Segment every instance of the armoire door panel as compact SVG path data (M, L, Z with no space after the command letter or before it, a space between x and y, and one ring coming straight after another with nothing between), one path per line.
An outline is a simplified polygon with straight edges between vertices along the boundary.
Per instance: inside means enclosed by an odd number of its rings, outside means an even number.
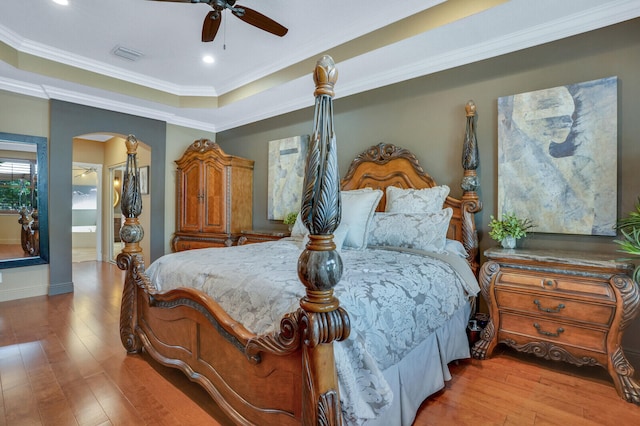
M192 231L196 232L201 231L201 219L203 208L203 198L202 181L200 168L200 164L196 163L191 163L183 172L183 188L184 200L182 204L182 211L180 229L184 231Z
M226 211L226 191L215 190L226 187L226 183L225 168L222 168L218 163L204 162L205 178L204 186L207 190L207 194L204 209L203 231L216 233L227 232L225 225L228 219L225 215Z

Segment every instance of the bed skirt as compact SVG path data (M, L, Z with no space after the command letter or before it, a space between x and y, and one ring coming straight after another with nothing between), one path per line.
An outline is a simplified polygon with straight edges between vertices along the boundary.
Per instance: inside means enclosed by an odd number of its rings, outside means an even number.
M467 303L454 314L451 319L413 350L397 364L386 369L383 373L393 392L394 397L391 406L379 418L364 422L365 426L408 426L412 425L419 407L426 398L445 387L445 381L452 379L447 365L453 360L470 358L470 350L466 333L466 327L470 316L471 306Z

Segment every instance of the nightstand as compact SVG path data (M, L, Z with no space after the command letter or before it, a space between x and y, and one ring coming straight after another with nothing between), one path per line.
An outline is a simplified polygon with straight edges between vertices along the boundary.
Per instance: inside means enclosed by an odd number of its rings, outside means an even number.
M640 405L640 387L633 377L634 370L627 360L621 346L623 331L640 312L640 289L630 276L634 267L630 264L613 260L611 256L566 251L509 249L493 248L484 252L488 262L483 264L480 274L481 292L490 310L490 321L472 349L473 358L483 359L490 356L498 344L502 343L522 352L531 353L546 359L568 362L580 366L599 366L605 368L612 378L618 393L625 400Z
M258 243L277 240L288 236L291 234L287 231L261 230L242 230L241 235L238 240L238 245Z

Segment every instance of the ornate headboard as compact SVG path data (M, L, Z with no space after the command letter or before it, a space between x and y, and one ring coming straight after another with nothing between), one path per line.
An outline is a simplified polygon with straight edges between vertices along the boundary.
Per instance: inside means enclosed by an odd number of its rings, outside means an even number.
M419 189L433 187L437 185L432 177L423 170L414 154L407 150L391 144L380 143L369 148L354 159L341 183L342 190L349 190L369 187L385 191L388 186ZM445 207L451 207L453 211L447 237L461 242L469 255L467 260L477 276L479 264L478 244L474 213L480 211L481 205L475 192L466 191L461 200L450 196L446 198ZM377 211L385 211L386 198L384 194L378 206Z

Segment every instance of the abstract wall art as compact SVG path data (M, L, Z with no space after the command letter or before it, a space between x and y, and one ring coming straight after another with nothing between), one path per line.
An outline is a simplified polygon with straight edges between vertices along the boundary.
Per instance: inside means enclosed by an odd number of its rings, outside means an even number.
M535 225L534 232L615 236L617 197L617 77L606 78L498 98L498 215L508 212L531 219Z
M309 135L304 135L278 140L269 141L268 196L268 220L283 220L287 214L300 211L305 165L309 141Z

